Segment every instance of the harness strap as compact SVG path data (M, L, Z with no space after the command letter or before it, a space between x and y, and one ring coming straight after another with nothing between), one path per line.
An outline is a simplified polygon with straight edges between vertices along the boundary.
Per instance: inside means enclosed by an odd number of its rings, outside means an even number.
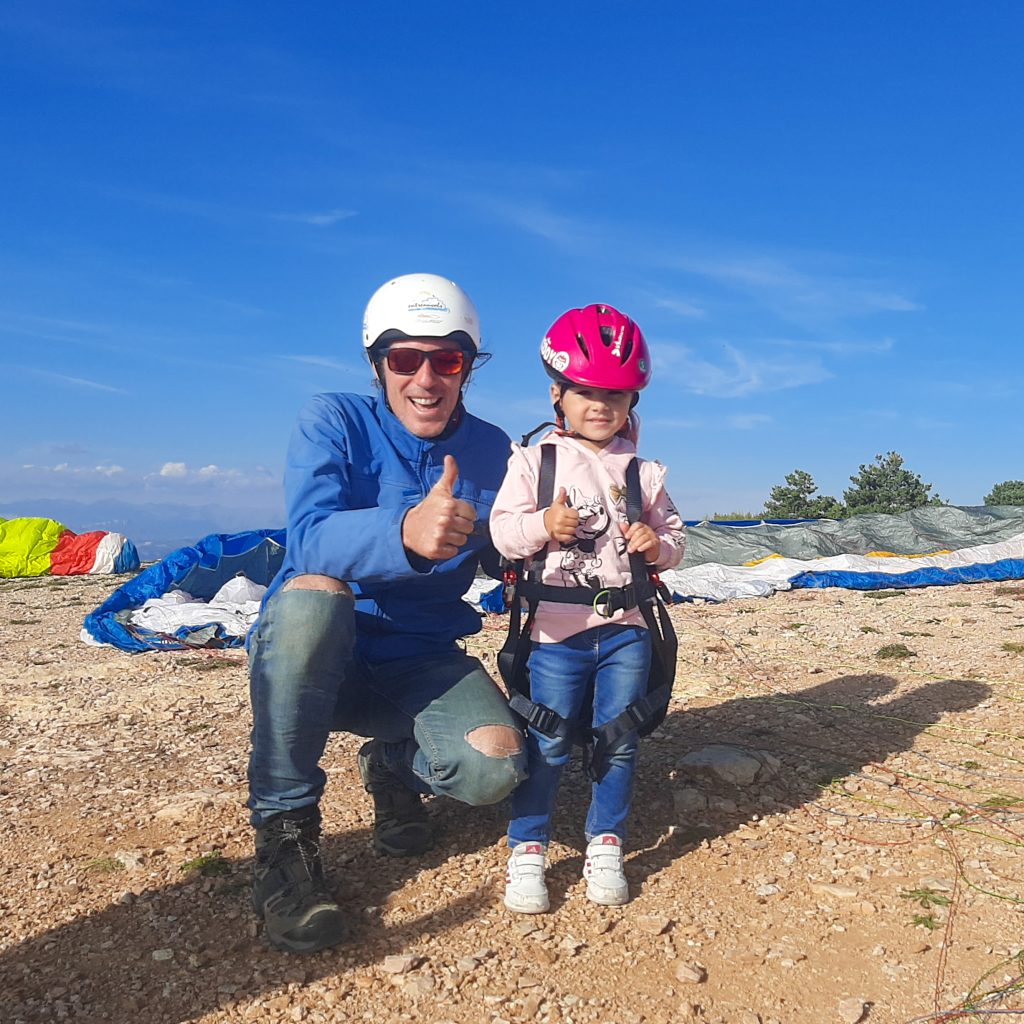
M599 771L609 751L614 750L620 740L629 733L643 729L655 718L668 703L672 687L668 684L663 684L626 708L615 717L592 730L592 741L591 762Z
M656 593L655 584L648 579L642 579L638 583L631 583L624 586L595 589L577 586L567 587L550 585L527 579L519 585L519 594L528 601L546 601L556 603L591 606L601 615L609 617L617 611L635 608Z
M569 738L583 745L584 767L591 779L599 780L608 768L608 754L631 731L647 734L663 720L670 698L675 667L676 640L671 621L659 597L665 588L654 578L640 553L629 554L632 582L625 586L600 590L581 587L556 587L541 582L547 549L546 545L524 564L517 576L510 608L509 635L498 657L499 668L510 692L510 707L529 726L550 737ZM618 611L639 607L652 640L652 661L649 692L611 720L594 729L579 721L567 720L546 705L531 701L528 662L533 621L540 601L592 606L607 617ZM538 480L538 509L547 509L553 500L556 454L554 445L541 445L541 462ZM626 511L629 524L640 520L643 514L639 464L634 457L626 468ZM522 622L522 602L527 606L526 621Z
M510 708L530 726L549 737L567 738L573 735L575 731L574 724L564 718L546 705L534 702L518 691L513 691L509 701Z

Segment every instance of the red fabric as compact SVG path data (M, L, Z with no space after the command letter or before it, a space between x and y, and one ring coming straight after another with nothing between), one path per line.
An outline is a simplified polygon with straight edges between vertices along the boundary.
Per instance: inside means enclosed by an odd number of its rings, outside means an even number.
M56 546L51 555L51 566L50 571L52 575L77 575L90 573L95 561L96 551L100 541L106 535L106 531L96 531L78 535L68 529L60 537Z

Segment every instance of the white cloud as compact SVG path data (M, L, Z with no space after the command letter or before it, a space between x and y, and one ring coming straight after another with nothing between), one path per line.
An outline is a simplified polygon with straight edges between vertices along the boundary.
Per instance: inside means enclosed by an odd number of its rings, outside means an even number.
M45 474L57 474L79 478L100 477L109 478L125 473L124 467L114 464L99 464L94 466L78 467L72 467L67 461L50 466L45 466L33 464L25 464L21 467L23 471Z
M766 339L766 344L787 348L820 351L843 356L879 354L891 351L895 344L892 338L886 338L876 341L826 341L783 339Z
M339 208L319 213L295 214L276 214L274 219L320 227L329 227L356 216L358 211Z
M124 389L89 379L61 374L39 369L32 368L28 371L35 375L77 387L117 394L129 394Z
M749 430L764 426L769 423L773 422L773 417L766 414L750 413L727 416L723 419L699 420L691 420L668 417L653 417L642 422L642 426L647 426L673 430L705 430L709 429L718 430L723 427L739 430Z
M526 233L536 235L558 246L575 249L582 248L594 251L598 232L594 227L572 217L550 210L541 203L529 201L512 201L494 196L462 194L459 198L483 213L505 222Z
M719 244L694 243L680 247L678 240L668 238L659 226L637 228L609 222L587 221L553 210L543 203L531 200L510 200L504 196L460 193L456 200L527 233L536 235L576 256L602 262L614 270L619 253L629 253L631 269L646 266L696 276L753 300L757 307L789 321L808 326L876 313L913 312L924 308L882 276L865 259L838 254L807 251L783 253L776 249L728 248ZM670 298L654 300L656 304L684 316L703 316L702 304Z
M279 358L294 362L329 369L343 374L364 376L372 371L368 363L356 365L324 357L308 355L284 355Z
M773 422L773 417L766 414L751 413L749 414L740 414L729 416L726 420L727 424L735 429L742 430L750 430L759 428Z
M882 312L911 312L924 308L905 296L894 291L883 282L846 268L851 260L833 256L830 261L837 268L831 272L807 272L798 268L793 261L770 253L740 256L675 255L668 259L667 264L685 273L697 275L745 293L781 317L795 322L804 323Z
M145 486L157 488L164 494L168 488L178 487L194 493L204 490L218 490L224 487L234 491L246 488L280 487L280 475L261 465L247 470L230 467L225 468L213 463L206 464L195 470L190 470L186 462L170 462L164 464L159 471L143 475L141 479Z
M707 315L704 309L690 302L666 297L654 298L654 304L659 308L667 309L681 316L689 318L703 318Z
M240 470L233 468L223 469L214 464L209 464L199 469L194 475L197 480L223 483L241 481L246 479L245 474Z
M734 398L793 388L822 382L835 376L814 357L804 359L783 355L775 359L767 359L763 356L749 356L728 342L719 346L723 359L717 364L699 355L691 347L675 344L661 344L656 347L654 357L659 375L694 393L722 398Z

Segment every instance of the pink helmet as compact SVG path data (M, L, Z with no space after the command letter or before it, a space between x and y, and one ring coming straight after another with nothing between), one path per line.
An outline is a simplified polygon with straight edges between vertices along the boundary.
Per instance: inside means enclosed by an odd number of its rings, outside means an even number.
M608 305L594 304L582 308L569 310L558 318L548 330L542 342L540 352L546 372L558 383L581 385L610 390L639 391L646 387L651 378L651 361L649 349L640 328L632 319Z

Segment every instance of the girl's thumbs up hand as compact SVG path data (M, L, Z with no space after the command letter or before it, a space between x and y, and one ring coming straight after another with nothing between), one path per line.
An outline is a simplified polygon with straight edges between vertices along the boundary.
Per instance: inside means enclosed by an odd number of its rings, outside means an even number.
M551 538L565 544L571 543L575 538L577 529L579 525L579 513L568 504L567 491L562 487L554 501L545 511L543 519L546 530Z

